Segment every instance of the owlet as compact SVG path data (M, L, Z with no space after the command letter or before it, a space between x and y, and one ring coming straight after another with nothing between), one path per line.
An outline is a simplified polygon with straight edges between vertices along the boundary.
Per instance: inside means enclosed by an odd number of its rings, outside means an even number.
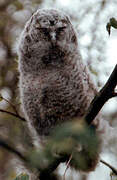
M29 20L26 24L24 29L20 37L18 48L19 61L20 83L20 91L22 104L25 115L29 125L35 130L39 137L49 135L49 134L55 126L72 119L76 117L81 117L85 114L90 103L95 94L95 88L89 77L89 73L86 67L83 63L80 55L76 32L75 31L73 25L72 25L68 16L62 12L54 9L39 9Z

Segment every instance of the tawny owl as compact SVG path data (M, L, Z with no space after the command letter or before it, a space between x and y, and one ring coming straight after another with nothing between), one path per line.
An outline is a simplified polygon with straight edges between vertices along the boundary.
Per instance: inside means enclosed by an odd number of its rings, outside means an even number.
M95 93L95 89L90 79L88 71L86 67L83 63L81 58L78 45L77 36L73 26L70 21L68 16L62 12L54 9L39 9L29 20L26 25L21 35L18 48L19 61L20 81L20 86L21 98L23 107L28 123L35 130L39 137L49 135L49 134L55 126L72 119L76 117L81 117L85 114L88 107Z

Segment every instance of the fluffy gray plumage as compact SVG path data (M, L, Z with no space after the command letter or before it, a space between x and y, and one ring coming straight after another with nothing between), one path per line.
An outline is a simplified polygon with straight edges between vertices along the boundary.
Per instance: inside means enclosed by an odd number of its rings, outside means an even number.
M24 111L28 122L35 130L39 136L48 135L52 130L55 126L76 117L82 117L85 113L95 93L95 89L90 79L89 74L86 67L83 63L80 55L78 47L77 36L72 24L71 23L69 17L62 12L57 10L51 9L39 9L29 20L26 25L22 33L20 38L18 50L19 60L20 82L20 86L21 98Z

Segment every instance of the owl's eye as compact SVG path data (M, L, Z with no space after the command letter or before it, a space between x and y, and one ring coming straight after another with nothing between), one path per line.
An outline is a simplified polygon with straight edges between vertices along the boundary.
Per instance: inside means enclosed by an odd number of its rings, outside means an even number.
M66 27L59 27L57 30L57 32L63 32L64 31Z
M46 28L42 28L42 31L46 34L48 34L48 29Z
M47 28L39 28L43 34L44 33L46 35L50 34L49 33Z

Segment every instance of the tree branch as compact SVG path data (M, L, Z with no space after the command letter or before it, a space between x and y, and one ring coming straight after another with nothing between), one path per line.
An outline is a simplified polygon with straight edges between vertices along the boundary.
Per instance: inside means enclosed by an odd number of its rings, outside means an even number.
M114 92L114 90L117 84L117 65L116 65L107 82L104 86L95 97L92 101L84 118L89 125L90 125L103 106L110 98L117 96L117 93Z
M112 166L103 160L100 160L101 164L102 163L111 169L114 174L117 175L117 169L116 169Z

